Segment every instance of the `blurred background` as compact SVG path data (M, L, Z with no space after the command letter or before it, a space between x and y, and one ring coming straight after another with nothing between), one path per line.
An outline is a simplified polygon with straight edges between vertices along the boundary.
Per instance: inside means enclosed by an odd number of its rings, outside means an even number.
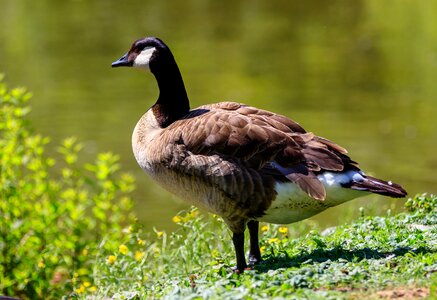
M186 205L157 186L137 166L131 151L131 133L138 119L155 102L158 92L153 76L129 69L111 69L110 64L127 51L134 40L146 36L158 36L169 45L183 74L192 107L208 103L229 100L241 102L281 113L297 121L308 130L343 145L367 173L402 184L411 195L424 192L437 192L436 176L437 162L437 1L345 1L214 1L196 0L160 1L0 0L0 68L10 86L25 86L33 92L31 120L36 131L53 138L50 148L52 152L64 137L77 136L84 144L85 161L93 160L97 152L110 151L120 154L123 169L137 177L137 189L134 195L137 215L146 227L171 228L171 217ZM369 196L326 211L312 219L322 226L330 226L356 218L361 205L370 213L382 214L388 209L401 210L404 201Z

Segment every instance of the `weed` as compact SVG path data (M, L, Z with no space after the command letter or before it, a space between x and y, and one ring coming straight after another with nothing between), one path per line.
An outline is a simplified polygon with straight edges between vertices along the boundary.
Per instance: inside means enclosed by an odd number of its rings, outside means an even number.
M99 154L95 162L84 167L78 164L78 156L82 146L73 138L65 139L59 149L62 162L56 163L55 159L46 155L45 151L49 139L33 132L25 116L31 111L26 104L31 95L23 89L8 89L6 85L0 81L0 238L0 294L13 295L25 298L59 298L70 293L74 290L78 293L92 292L96 290L91 274L95 258L102 238L116 240L122 237L121 227L130 219L131 200L127 196L133 189L134 183L131 175L119 173L118 157L110 153Z

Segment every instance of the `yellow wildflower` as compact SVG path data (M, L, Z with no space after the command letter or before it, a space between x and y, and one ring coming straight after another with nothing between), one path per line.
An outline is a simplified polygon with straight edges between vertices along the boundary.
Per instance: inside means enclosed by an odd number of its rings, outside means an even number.
M97 287L95 286L91 286L89 289L89 291L93 292L97 291Z
M162 231L156 231L156 233L159 239L160 238L164 235L164 232Z
M82 285L80 287L76 289L76 293L80 294L85 292L85 287L86 286Z
M45 267L45 264L43 260L42 260L38 262L38 268L42 269L43 268Z
M173 217L172 220L174 223L180 223L182 220L180 216L177 215Z
M136 251L134 255L134 257L136 261L140 261L143 257L145 253L140 251Z
M109 257L108 255L107 262L107 263L112 265L113 264L114 264L116 260L116 256L112 255L110 255Z
M285 234L289 233L288 232L288 228L286 227L279 227L279 229L278 229L280 233Z
M91 283L86 281L85 283L84 281L83 285L86 287L90 287L91 285Z
M279 239L277 238L271 238L266 241L270 244L277 243L279 243Z
M269 229L270 228L266 225L265 225L261 227L261 231L264 232L268 231Z
M146 245L145 244L145 241L141 239L137 239L137 243L142 246Z
M127 254L129 250L127 246L123 244L119 246L119 252L125 255Z
M265 246L261 246L260 248L260 252L263 253L265 252L265 248L267 248Z
M89 255L88 254L88 249L83 249L82 251L82 255L85 256Z
M190 214L192 218L194 218L198 216L199 215L199 211L197 210L195 210L190 213Z

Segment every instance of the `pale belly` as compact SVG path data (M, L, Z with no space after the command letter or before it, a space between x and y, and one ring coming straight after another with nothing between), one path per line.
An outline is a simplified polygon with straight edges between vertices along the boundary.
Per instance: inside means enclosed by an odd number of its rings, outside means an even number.
M308 218L321 212L329 208L359 197L364 196L369 193L343 188L337 184L329 184L324 182L327 195L326 199L322 201L311 198L296 185L292 183L277 183L275 189L277 192L277 196L269 208L262 217L257 219L259 221L277 224L287 224L296 222Z

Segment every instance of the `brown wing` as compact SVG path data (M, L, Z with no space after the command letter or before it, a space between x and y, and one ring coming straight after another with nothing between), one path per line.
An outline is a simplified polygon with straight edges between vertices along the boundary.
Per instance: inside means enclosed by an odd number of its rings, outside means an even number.
M347 168L357 167L355 163L346 156L347 151L334 143L306 132L299 124L283 116L252 107L230 102L224 102L211 105L203 106L190 112L186 117L171 124L162 134L167 143L176 143L182 145L191 153L197 155L214 155L239 161L246 166L262 173L282 176L286 180L294 182L313 198L323 200L326 195L324 187L316 177L317 173L324 170L333 171L341 171Z

